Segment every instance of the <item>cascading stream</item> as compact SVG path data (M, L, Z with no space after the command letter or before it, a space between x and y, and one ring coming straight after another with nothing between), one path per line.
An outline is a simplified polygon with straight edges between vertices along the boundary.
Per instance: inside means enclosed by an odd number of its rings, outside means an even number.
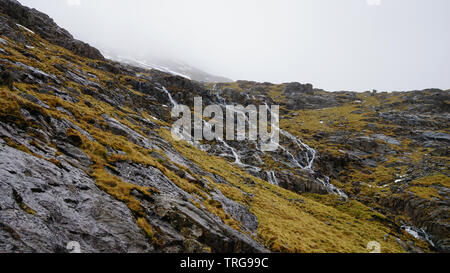
M278 147L288 154L294 162L296 166L310 171L313 172L312 168L315 160L316 158L316 151L304 143L299 139L287 132L278 127L275 128L277 131L278 129L281 134L289 139L301 149L306 149L306 152L307 151L305 155L306 159L306 163L307 164L303 165L294 157L295 156L284 147L278 143L275 143ZM266 102L265 105L268 110L271 114L272 115L276 115L270 108Z
M266 172L267 176L268 182L274 185L278 186L279 184L279 183L274 171L268 171Z
M415 238L429 243L434 247L435 246L432 240L430 235L423 229L412 226L401 226L402 230L403 228L404 230Z
M291 153L289 153L292 157L303 170L306 170L314 174L316 173L312 168L317 155L317 152L309 146L301 141L300 139L285 131L279 128L277 128L280 132L283 135L289 139L294 143L300 148L306 149L306 155L307 165L303 166L295 159ZM344 199L348 199L348 196L340 189L333 185L330 181L329 177L325 176L324 175L324 179L317 179L317 181L323 185L327 190L329 192L340 196L344 198ZM265 105L266 107L272 115L277 115L272 112L266 102ZM278 147L283 149L285 148L278 143Z
M315 161L317 156L317 152L298 138L287 132L278 127L275 127L275 130L279 130L280 133L294 143L298 147L302 150L306 149L305 158L306 160L306 164L301 164L297 158L286 148L278 143L274 143L286 154L291 158L292 163L297 167L310 172L313 174L317 173L313 169L313 165ZM328 192L338 195L348 200L348 196L340 189L333 185L328 177L324 176L324 179L317 179L318 182L327 189ZM275 185L279 184L274 171L266 171L268 182ZM219 95L215 85L213 86L215 92L216 90L216 96L220 102L225 103L225 99ZM244 112L234 110L239 115L243 115L248 123L249 120ZM276 115L270 108L267 103L264 104L271 115ZM223 144L232 150L234 155L238 158L237 152L227 144L225 143ZM236 160L236 163L239 164L241 160ZM273 130L271 134L275 133ZM249 96L247 93L247 99Z
M261 169L255 166L253 166L242 163L240 156L235 148L232 147L226 142L222 139L218 140L228 149L231 151L235 159L235 164L241 167L252 169L254 171L259 172ZM161 89L164 93L165 92L173 106L175 106L179 105L173 98L169 91L168 91L163 85ZM202 122L206 124L208 126L212 126L209 122L205 121L202 117ZM191 141L190 143L195 145L199 147L201 145L198 143L194 143ZM226 101L223 99L222 97L223 101ZM219 95L218 98L220 97Z
M348 199L347 193L346 195L341 189L340 189L333 185L330 181L329 177L325 176L324 175L324 179L317 179L326 189L327 187L328 192L330 192L340 196L344 198L344 199Z
M301 149L306 149L306 164L301 164L299 161L289 150L278 143L275 143L280 149L290 157L295 166L308 171L314 174L317 173L312 168L317 155L316 151L296 137L276 126L275 130L279 130L281 134L290 140ZM233 156L235 159L235 164L241 167L251 169L257 172L261 170L260 168L242 163L241 158L236 149L231 146L223 139L218 139L225 147L231 151ZM327 190L328 192L333 193L346 199L349 197L344 192L332 184L326 175L324 179L317 179L317 181L323 185ZM266 173L268 182L274 185L280 185L274 171L267 171ZM178 104L173 98L169 91L164 86L160 89L165 92L173 106L177 106ZM242 115L249 124L249 120L245 112L239 111L235 109L234 112L238 115ZM226 100L216 92L216 97L220 103L225 104ZM271 115L276 115L270 108L266 102L265 105ZM202 118L202 121L208 126L212 126L211 124ZM216 85L212 88L216 91ZM274 134L274 130L272 130L272 134Z
M165 92L167 95L169 99L173 106L177 106L178 104L173 98L169 91L168 91L163 85L161 90Z

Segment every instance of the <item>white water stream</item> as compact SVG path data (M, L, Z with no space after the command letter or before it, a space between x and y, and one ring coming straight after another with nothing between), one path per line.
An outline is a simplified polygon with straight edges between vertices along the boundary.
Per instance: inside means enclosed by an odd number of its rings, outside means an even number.
M173 98L169 91L163 86L161 90L165 92L167 95L169 99L173 106L177 106L178 104Z
M268 182L274 185L278 186L279 184L279 183L274 171L268 171L266 172L267 176Z
M317 156L317 152L298 138L278 127L274 129L279 131L281 134L290 140L298 147L302 150L306 150L304 157L305 161L303 165L287 148L277 143L275 143L284 153L290 157L292 165L315 174L313 167L314 162ZM230 150L235 160L235 164L241 167L254 170L253 171L259 172L261 169L258 167L242 163L241 157L236 149L231 146L221 138L219 141L228 149ZM324 176L324 179L317 179L317 181L323 185L327 190L329 192L340 196L346 199L349 197L344 192L332 184L331 183L329 177ZM266 173L268 182L274 185L280 185L274 171L267 171ZM166 93L171 103L175 106L179 105L173 98L168 90L164 87L161 89ZM246 122L250 122L245 112L239 111L235 109L235 114L244 116ZM219 102L225 105L226 101L225 98L221 97L218 92L216 92L216 96ZM276 115L266 103L265 105L271 115ZM208 125L210 125L206 120L202 121ZM273 129L271 133L275 133ZM216 91L215 85L213 88Z
M431 237L425 230L412 226L401 226L402 230L403 229L415 238L429 243L433 246L435 246L431 239Z

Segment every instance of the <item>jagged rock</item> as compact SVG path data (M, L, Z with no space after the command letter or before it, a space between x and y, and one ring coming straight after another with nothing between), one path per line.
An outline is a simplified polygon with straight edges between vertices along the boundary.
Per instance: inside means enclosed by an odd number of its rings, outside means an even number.
M82 171L68 165L63 169L56 169L53 164L4 145L0 143L0 190L2 197L0 201L0 250L11 252L67 252L66 247L69 242L76 241L80 243L82 252L139 252L150 251L154 248L146 239L135 223L133 217L127 207L97 188L94 181ZM13 191L20 193L23 203L34 212L24 211L21 205L16 202L13 197Z
M166 195L170 196L174 198L178 198L186 200L193 197L188 194L182 190L166 177L164 175L161 171L155 168L148 166L144 167L136 164L132 164L120 162L115 165L119 173L128 181L134 184L141 186L150 186L158 189L162 195Z
M165 242L163 248L176 244L180 244L176 249L180 251L186 250L181 245L184 241L193 238L202 244L210 247L216 252L233 252L237 251L256 252L265 252L266 250L261 246L248 237L237 232L223 223L216 217L199 209L186 201L193 198L169 180L157 169L150 167L145 167L134 164L122 163L117 163L116 166L122 177L137 185L144 186L152 186L160 191L153 204L147 204L148 207L152 225L165 232L160 235ZM228 199L219 192L216 191L213 196L223 203L225 209L251 231L256 230L255 216L251 214L242 206ZM161 221L163 219L169 218L168 224ZM187 236L185 227L191 230ZM152 213L151 211L157 211L157 214Z
M22 93L21 96L26 99L38 105L47 109L50 109L50 107L46 104L41 101L37 98L30 94L26 93Z
M61 83L59 79L55 76L54 75L50 75L34 67L27 65L24 64L20 62L17 62L13 64L24 70L29 74L28 77L32 76L31 79L35 78L39 81L38 82L42 81L47 83L48 82L52 81L55 83L59 84Z
M370 167L375 168L378 166L377 162L371 159L363 159L361 163L366 166Z
M448 200L441 204L440 203L422 199L411 195L405 196L394 196L381 199L380 203L393 209L398 212L404 213L409 216L417 227L424 228L427 232L433 236L433 240L440 251L446 252L450 251L450 247L448 239L450 234L450 224L444 219L448 219L450 213Z
M103 87L99 84L95 82L88 80L86 77L82 76L79 75L71 71L66 71L66 72L65 76L69 79L77 83L86 87L90 87L95 88L99 90L103 90Z
M76 159L77 162L81 164L81 166L88 167L93 163L91 159L82 151L76 147L67 143L62 142L58 142L57 144L57 148L66 155L75 159Z
M331 177L338 178L340 172L347 169L351 164L357 165L361 164L362 160L362 156L368 155L362 152L356 151L346 151L340 150L341 155L325 154L320 155L320 161L317 163L321 169Z
M151 218L153 223L158 224L158 220L167 219L169 226L166 224L161 224L160 229L165 230L170 230L169 234L171 237L167 236L163 236L163 240L168 242L164 245L173 245L174 241L179 241L181 238L175 235L183 231L185 239L181 242L185 247L186 240L192 239L204 246L209 246L215 252L227 253L238 252L254 253L267 252L263 247L249 237L240 233L226 225L217 223L221 221L217 217L207 213L188 202L183 201L166 196L158 196L155 200L155 206L159 207L158 213Z
M65 119L60 119L50 118L50 125L52 128L55 135L64 138L67 136L67 130L69 129L73 129L87 137L89 140L93 141L94 139L90 134L78 126L69 121Z
M113 134L114 134L126 137L131 141L136 144L142 146L142 147L151 149L153 146L148 140L147 138L138 133L127 126L121 123L115 119L108 116L108 115L104 114L102 116L108 124L109 131L110 129Z
M381 140L389 144L394 145L401 145L401 142L392 137L389 137L382 134L374 134L370 136L376 139Z
M292 83L287 84L284 90L284 94L288 96L290 96L298 94L302 94L312 95L314 94L313 87L311 84L303 84L296 82Z
M367 153L373 153L377 151L379 147L379 144L374 140L376 139L369 137L365 136L361 136L350 140L346 142L353 147Z
M221 203L225 211L229 214L235 219L239 221L245 229L252 232L256 232L258 225L258 221L255 215L249 212L248 208L231 200L226 197L217 189L215 189L215 192L211 194L213 198Z
M297 193L306 193L304 192L324 194L328 193L327 189L321 184L311 177L306 176L302 177L296 176L286 172L281 173L277 173L278 183L279 181L279 186Z
M7 86L11 89L12 89L12 85L14 81L17 77L17 75L14 75L13 72L9 71L5 71L1 65L0 67L0 86L4 86L3 85Z
M307 109L318 109L322 108L331 107L338 105L338 102L333 98L328 97L319 95L313 95L307 96L300 94L298 94L288 99L286 105L290 110Z
M443 141L450 142L450 135L445 133L437 132L424 132L421 134L421 138L424 139L434 140L439 141Z

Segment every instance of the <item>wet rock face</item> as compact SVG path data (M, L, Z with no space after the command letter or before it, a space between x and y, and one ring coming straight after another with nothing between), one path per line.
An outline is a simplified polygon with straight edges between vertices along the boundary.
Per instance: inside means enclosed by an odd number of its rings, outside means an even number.
M0 246L1 252L67 252L66 245L72 241L80 242L82 252L143 252L152 251L153 247L136 225L133 217L127 207L96 187L94 181L82 171L66 163L59 168L48 161L42 160L4 145L0 144L0 193L2 197L0 201Z
M160 196L156 198L154 205L158 207L155 214L149 216L156 229L165 231L159 238L162 244L161 249L166 252L203 252L209 247L213 252L226 253L234 253L238 252L253 253L267 252L267 250L248 236L242 234L226 225L220 223L220 221L217 217L202 210L187 202L165 196Z
M117 163L117 169L120 173L121 177L134 184L142 186L149 186L157 188L159 192L158 196L150 202L144 202L150 221L155 229L164 231L158 235L161 243L160 250L171 252L178 251L192 251L184 247L186 242L195 242L197 247L194 251L200 251L209 247L214 252L265 252L266 250L260 245L248 237L234 230L223 223L217 216L199 209L187 201L195 197L183 191L161 173L158 169L150 167L145 167L134 164L124 163ZM257 227L257 222L256 217L252 214L243 206L227 198L217 188L211 195L212 199L221 203L225 211L237 220L241 222L246 229L251 232L255 232Z
M143 232L136 223L136 215L124 204L97 187L95 180L90 176L93 160L80 147L84 144L80 135L89 140L95 141L91 134L64 118L45 118L38 113L22 109L22 116L36 125L24 131L13 126L0 122L0 181L1 195L8 197L0 201L0 233L3 239L0 250L7 252L66 252L67 243L74 241L80 243L83 252L232 252L266 252L265 248L249 236L228 226L217 216L205 209L194 206L190 201L198 199L181 189L163 174L159 169L134 163L118 162L113 164L115 174L128 183L138 186L155 188L159 193L150 198L137 191L131 192L145 210L145 219L150 222L157 238L157 243ZM209 175L177 153L166 141L155 135L151 138L140 134L117 120L105 115L105 129L116 135L123 137L143 148L152 149L156 146L162 149L173 162L187 167L199 174ZM209 196L221 205L226 213L242 224L242 229L255 234L258 225L256 216L249 212L247 208L226 197L216 188ZM15 143L23 143L30 151L26 153L7 146L2 138L6 138ZM166 166L188 180L198 183L197 179L172 164ZM157 126L152 122L141 117L134 117L134 122L140 122L150 127ZM45 104L35 97L24 96L25 99L46 109ZM76 131L79 135L66 134L70 130ZM111 149L111 153L125 153ZM212 189L204 180L204 187ZM35 146L29 144L36 141Z
M50 17L34 9L32 9L22 6L18 1L10 0L0 0L0 11L8 17L1 16L0 33L15 40L24 40L16 30L20 27L14 24L22 25L40 35L44 38L73 52L78 55L94 59L104 59L99 50L96 49L83 42L74 39L72 35L64 29L60 28Z
M73 240L79 243L83 252L151 252L155 251L172 252L265 252L266 249L249 237L229 227L218 217L187 202L194 197L180 189L157 169L133 164L117 163L117 169L123 179L140 186L150 186L158 189L159 193L154 199L148 199L138 193L134 193L145 209L147 218L152 224L153 229L158 231L158 244L155 249L154 242L147 238L135 223L135 217L123 203L115 200L96 186L95 181L82 170L73 166L70 160L61 159L59 166L7 146L2 142L0 146L0 190L3 197L0 201L0 235L3 239L0 245L0 250L8 252L66 252L66 245ZM212 197L222 203L228 213L241 222L251 232L257 231L257 218L244 207L226 198L220 191L216 190ZM67 154L82 164L84 159L82 155L77 156L73 149Z
M258 227L258 221L256 216L249 211L247 207L232 200L223 195L223 194L220 190L216 189L212 195L213 199L219 202L227 213L240 222L245 229L255 235Z

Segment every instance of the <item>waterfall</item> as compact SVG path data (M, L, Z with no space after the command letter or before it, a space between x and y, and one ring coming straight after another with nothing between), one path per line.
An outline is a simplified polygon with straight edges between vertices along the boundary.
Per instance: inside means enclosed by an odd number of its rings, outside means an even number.
M258 172L262 170L258 167L242 163L240 156L235 148L232 147L226 142L222 139L219 139L220 142L227 148L231 151L235 159L235 164L241 167L251 169L256 172Z
M251 169L256 172L259 172L261 169L255 166L250 165L242 163L240 156L236 149L229 145L226 141L221 138L219 138L219 140L225 147L231 151L234 158L235 158L235 162L234 163L239 166L244 168L248 168ZM203 123L207 126L212 126L211 124L203 119L202 118Z
M258 167L242 163L240 156L235 148L232 147L226 142L222 139L220 139L220 141L224 146L230 150L235 158L235 164L242 167L247 168L253 169L255 171L259 172L261 169ZM236 109L234 109L234 113L238 115L242 115L247 123L249 123L249 119L245 113L246 112L239 111ZM222 96L220 96L219 92L216 92L216 98L217 96L218 101L224 105L225 105L226 101ZM216 91L216 85L214 85L213 88ZM208 122L204 121L204 122L208 124Z
M293 162L296 167L303 168L301 165L291 152L290 153L287 149L280 145L278 145L279 148L290 157L292 162Z
M160 88L168 97L171 103L174 107L179 105L173 98L169 91L163 86ZM203 151L203 150L199 142L197 141L195 141L187 140L191 138L191 136L189 135L185 135L183 136L187 143L188 143L198 148ZM188 134L187 132L183 132L183 133Z
M267 176L267 181L271 184L278 186L279 184L279 183L274 171L268 171L266 172Z
M435 246L431 239L431 236L423 229L412 226L401 226L402 230L403 228L404 230L415 238L429 243L430 244L434 247Z
M296 137L278 127L274 129L279 131L282 135L286 137L301 149L306 149L306 164L301 164L299 161L289 150L278 143L276 144L283 152L289 156L296 167L306 170L314 174L315 173L312 168L317 155L316 151ZM241 161L241 158L237 150L231 146L224 140L220 137L219 141L223 144L223 146L230 150L235 160L234 164L244 168L251 169L256 172L262 171L258 167L245 164ZM323 178L325 179L316 179L320 183L326 188L328 192L333 193L347 199L349 198L343 191L333 185L328 177ZM280 185L274 171L266 171L268 182L274 185ZM178 104L173 98L169 91L164 86L160 89L166 93L173 106L177 106ZM235 114L244 116L246 122L250 122L245 112L239 111L235 109ZM216 97L220 103L225 104L226 100L216 92ZM266 102L265 105L267 109L268 109L271 115L276 115L269 107ZM210 123L202 119L203 123L210 125ZM217 90L215 84L213 88L215 92Z
M325 176L325 179L317 179L327 190L327 191L340 196L344 198L344 199L348 199L348 196L340 189L335 186L331 183L329 178Z
M169 91L163 86L162 88L162 92L163 90L167 95L169 99L173 106L177 106L178 104L173 98Z
M217 91L217 84L214 84L212 88L215 93L216 97L220 104L224 105L226 104L226 100L222 97L220 96L219 91L218 89Z
M313 171L312 170L313 165L316 158L316 151L306 144L304 143L299 139L289 133L285 131L280 129L280 133L285 136L287 137L292 141L300 148L304 148L307 150L306 157L307 164L302 168L306 169Z
M227 144L223 139L218 140L227 148L230 150L231 150L232 153L235 158L235 163L239 165L243 165L243 164L240 159L240 157L236 150L232 147Z
M298 138L294 136L288 132L278 128L280 133L289 139L301 149L306 149L306 155L305 153L306 161L305 165L300 164L296 158L285 148L279 144L278 145L281 149L287 153L301 169L306 170L313 174L317 173L312 169L317 155L317 152L312 148L303 142ZM340 196L344 198L344 199L348 199L348 196L340 189L333 185L328 177L324 176L324 179L317 179L317 181L323 185L327 190L329 192ZM265 104L266 107L272 115L276 115L271 110L266 102Z
M280 149L284 152L289 155L297 167L299 167L303 169L307 169L310 171L312 171L313 164L315 160L316 156L316 151L304 143L299 139L295 137L289 133L279 128L275 128L283 135L289 139L294 143L300 148L303 149L303 148L307 150L306 155L305 153L306 158L306 162L307 161L305 165L303 165L296 159L294 155L281 145L277 144ZM266 108L268 109L271 114L272 115L276 115L270 108L266 102L265 104Z
M231 150L232 153L235 159L235 164L236 164L243 167L249 167L255 169L256 171L260 171L260 169L254 166L247 165L241 162L240 157L236 149L227 144L223 139L218 140L228 149ZM178 104L173 98L169 91L168 91L164 86L160 89L166 93L171 103L175 106L179 105ZM203 123L207 125L210 125L210 123L206 121L202 118ZM217 96L219 100L221 98L217 92ZM214 85L214 89L215 87L217 85ZM221 99L224 101L225 101L223 98Z
M283 130L278 127L274 130L279 130L281 134L287 138L298 147L302 150L306 150L305 157L306 163L302 165L299 161L289 150L278 143L275 143L285 154L289 156L294 166L308 171L313 174L316 172L313 169L313 165L315 161L317 156L317 152L312 148L306 144L301 140L288 132ZM331 183L329 178L325 176L324 179L318 179L316 180L326 188L328 192L338 195L348 200L348 196L340 189L335 186ZM238 152L232 147L228 145L225 141L221 140L224 146L231 150L235 159L235 164L245 167L251 167L256 168L256 167L243 164L240 159ZM274 171L266 171L268 182L274 185L279 185L278 180L276 176ZM214 91L216 91L216 96L219 102L223 103L227 100L220 96L217 90L214 85ZM241 115L245 117L246 122L250 121L249 120L245 113L241 111L236 110L234 111L237 115ZM266 108L267 108L271 115L276 115L270 108L266 102L265 104ZM249 98L248 93L246 98Z

